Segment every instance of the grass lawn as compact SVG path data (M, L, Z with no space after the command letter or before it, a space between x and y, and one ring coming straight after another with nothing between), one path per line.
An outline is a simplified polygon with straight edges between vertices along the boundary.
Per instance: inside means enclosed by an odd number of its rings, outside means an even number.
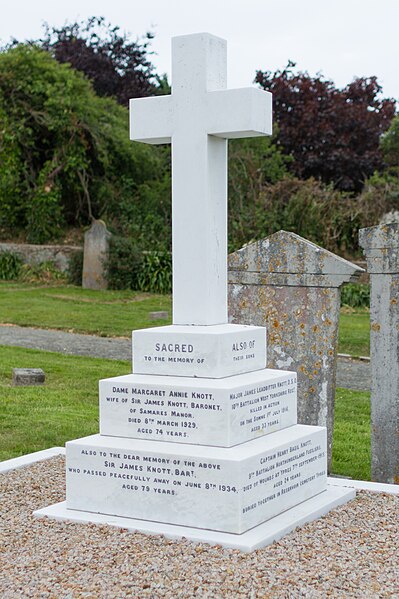
M349 354L356 356L370 356L370 315L367 309L358 309L342 308L340 316L339 337L338 352Z
M371 476L370 418L370 393L338 388L336 392L333 443L332 473L360 480L370 480Z
M125 374L131 371L130 363L118 361L94 358L65 356L54 353L10 347L0 347L0 460L25 454L54 446L63 446L67 440L91 434L98 433L98 379ZM45 386L29 387L11 387L12 367L24 367L43 368L46 374L46 382Z
M168 310L171 316L171 297L128 291L100 291L86 290L72 286L62 286L42 287L33 285L0 281L0 323L5 323L95 334L105 336L130 336L132 330L157 325L168 324L170 320L151 321L147 316L150 311ZM356 310L343 308L341 312L339 342L339 352L355 355L369 355L369 312L363 309Z
M63 446L66 441L98 432L98 379L125 374L130 371L130 363L126 362L93 358L64 356L60 354L9 347L0 347L0 460L6 459L54 446ZM354 478L370 480L370 425L369 394L339 389L337 393L334 437L333 472ZM13 367L42 367L46 373L46 384L41 387L11 387L11 373Z
M129 291L101 291L87 290L72 286L55 286L47 287L18 283L0 282L0 322L3 323L65 330L73 332L89 333L104 336L121 336L130 337L132 330L154 326L154 321L149 320L148 313L152 311L168 310L171 316L171 297L167 296ZM168 324L170 320L158 320L155 325Z

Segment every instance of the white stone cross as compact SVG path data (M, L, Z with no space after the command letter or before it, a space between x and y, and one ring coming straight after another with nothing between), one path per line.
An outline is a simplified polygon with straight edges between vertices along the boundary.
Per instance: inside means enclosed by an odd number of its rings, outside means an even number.
M152 144L172 143L172 237L173 271L173 323L180 325L210 325L226 323L228 318L227 309L227 139L271 134L272 124L271 93L254 88L226 90L226 40L204 33L172 38L172 95L130 100L130 139Z

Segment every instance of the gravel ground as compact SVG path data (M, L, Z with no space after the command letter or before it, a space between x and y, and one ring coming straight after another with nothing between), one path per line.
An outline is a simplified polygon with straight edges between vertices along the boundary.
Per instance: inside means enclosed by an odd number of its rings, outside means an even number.
M159 536L150 537L104 526L73 524L32 518L32 511L64 499L64 458L59 457L0 475L0 508L2 515L0 526L0 598L5 599L28 597L63 599L98 598L202 598L237 597L258 598L390 597L399 598L399 539L398 534L399 496L361 492L354 501L333 511L328 515L295 531L267 548L249 554L203 545L196 545L188 541L171 541Z
M131 339L117 338L107 338L90 335L78 334L52 330L47 330L9 325L0 325L0 345L16 346L51 351L71 355L77 355L99 357L112 359L131 360ZM370 366L369 362L343 358L338 358L337 367L337 386L357 390L370 390Z

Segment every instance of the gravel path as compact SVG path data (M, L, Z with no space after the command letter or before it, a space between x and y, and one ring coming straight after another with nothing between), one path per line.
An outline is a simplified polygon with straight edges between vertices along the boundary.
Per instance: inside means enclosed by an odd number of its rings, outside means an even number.
M121 360L131 360L131 340L123 338L111 338L82 334L70 333L62 331L41 329L11 325L0 325L0 345L14 346L58 352L69 355L76 355L97 357Z
M9 325L0 325L0 345L18 346L22 347L52 351L70 355L77 355L99 357L112 359L131 360L131 340L123 338L109 338L63 332L64 331L47 330ZM337 386L357 390L370 390L370 367L369 362L344 358L339 358L337 368Z
M0 475L0 510L2 514L0 525L0 595L2 599L11 599L32 597L57 599L172 598L284 598L399 598L399 538L397 533L399 513L399 496L361 492L354 501L331 512L326 516L299 529L269 547L245 555L239 551L194 544L186 540L172 541L159 536L150 537L104 526L74 524L32 518L32 511L64 499L64 458L59 457Z

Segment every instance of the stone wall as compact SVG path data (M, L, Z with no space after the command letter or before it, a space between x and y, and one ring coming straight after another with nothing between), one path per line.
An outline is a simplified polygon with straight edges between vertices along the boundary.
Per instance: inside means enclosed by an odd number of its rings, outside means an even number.
M0 252L11 252L20 256L24 263L31 264L37 264L48 261L52 261L58 269L64 272L68 269L69 261L73 255L83 250L83 248L78 246L60 245L38 245L28 244L6 243L0 243Z

